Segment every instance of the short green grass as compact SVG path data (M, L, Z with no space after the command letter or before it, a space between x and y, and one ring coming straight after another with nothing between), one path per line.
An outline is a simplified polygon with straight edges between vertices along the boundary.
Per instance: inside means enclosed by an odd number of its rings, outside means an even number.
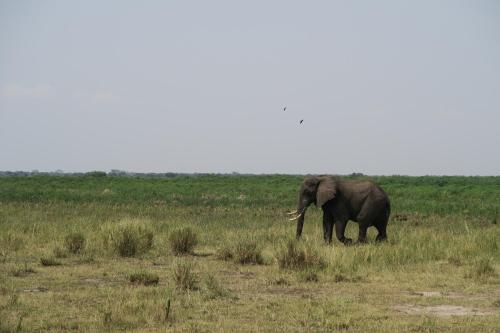
M302 176L208 176L160 178L109 177L100 174L81 177L0 177L0 331L169 331L184 332L240 331L267 332L285 331L406 332L497 332L500 319L500 228L497 224L500 200L500 177L373 177L390 195L393 215L388 228L388 241L379 245L374 242L376 230L368 230L369 244L346 247L335 241L330 247L322 242L321 211L313 206L308 211L302 241L293 241L295 225L286 220L285 212L294 209ZM430 310L447 305L471 310L469 315L453 316L437 315ZM357 225L350 222L347 231L349 237L356 238ZM189 250L175 253L177 240L181 250L189 243ZM188 237L170 235L190 229ZM416 313L404 312L405 306L419 309Z

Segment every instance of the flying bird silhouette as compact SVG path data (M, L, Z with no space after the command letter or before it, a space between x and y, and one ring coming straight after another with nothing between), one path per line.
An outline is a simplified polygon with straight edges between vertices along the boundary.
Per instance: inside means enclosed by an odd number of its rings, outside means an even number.
M302 124L304 119L302 119L301 121L300 119L300 124Z

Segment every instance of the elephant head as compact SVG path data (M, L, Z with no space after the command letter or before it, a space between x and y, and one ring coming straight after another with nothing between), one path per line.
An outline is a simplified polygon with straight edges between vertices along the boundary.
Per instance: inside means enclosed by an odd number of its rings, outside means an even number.
M300 238L302 232L304 220L305 212L308 207L311 203L315 203L317 207L321 207L328 201L334 198L336 194L337 188L336 182L334 178L326 176L312 176L314 177L309 177L304 180L299 190L299 197L296 211L288 213L291 215L293 214L297 215L289 220L297 220L297 228L296 237Z

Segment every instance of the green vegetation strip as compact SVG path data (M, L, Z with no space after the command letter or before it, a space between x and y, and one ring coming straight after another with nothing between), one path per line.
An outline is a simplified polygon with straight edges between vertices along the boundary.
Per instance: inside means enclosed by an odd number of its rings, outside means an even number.
M58 176L0 177L0 332L21 331L188 331L192 332L221 331L308 332L312 331L427 332L496 332L500 319L500 228L499 224L500 177L373 177L389 194L393 209L388 228L388 241L380 244L374 242L376 231L369 229L367 245L342 246L337 240L330 247L322 242L321 209L308 209L303 240L294 241L295 224L286 220L286 212L295 208L301 176L180 176L164 178L118 177L96 174L78 177ZM357 224L350 222L346 232L349 238L357 239Z

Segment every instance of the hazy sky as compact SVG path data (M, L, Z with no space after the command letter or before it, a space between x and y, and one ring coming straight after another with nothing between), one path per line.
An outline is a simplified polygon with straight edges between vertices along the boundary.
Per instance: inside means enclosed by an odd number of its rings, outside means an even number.
M426 175L431 174L500 175L500 1L257 1L0 1L0 170L80 171L117 169L141 172L345 173Z

